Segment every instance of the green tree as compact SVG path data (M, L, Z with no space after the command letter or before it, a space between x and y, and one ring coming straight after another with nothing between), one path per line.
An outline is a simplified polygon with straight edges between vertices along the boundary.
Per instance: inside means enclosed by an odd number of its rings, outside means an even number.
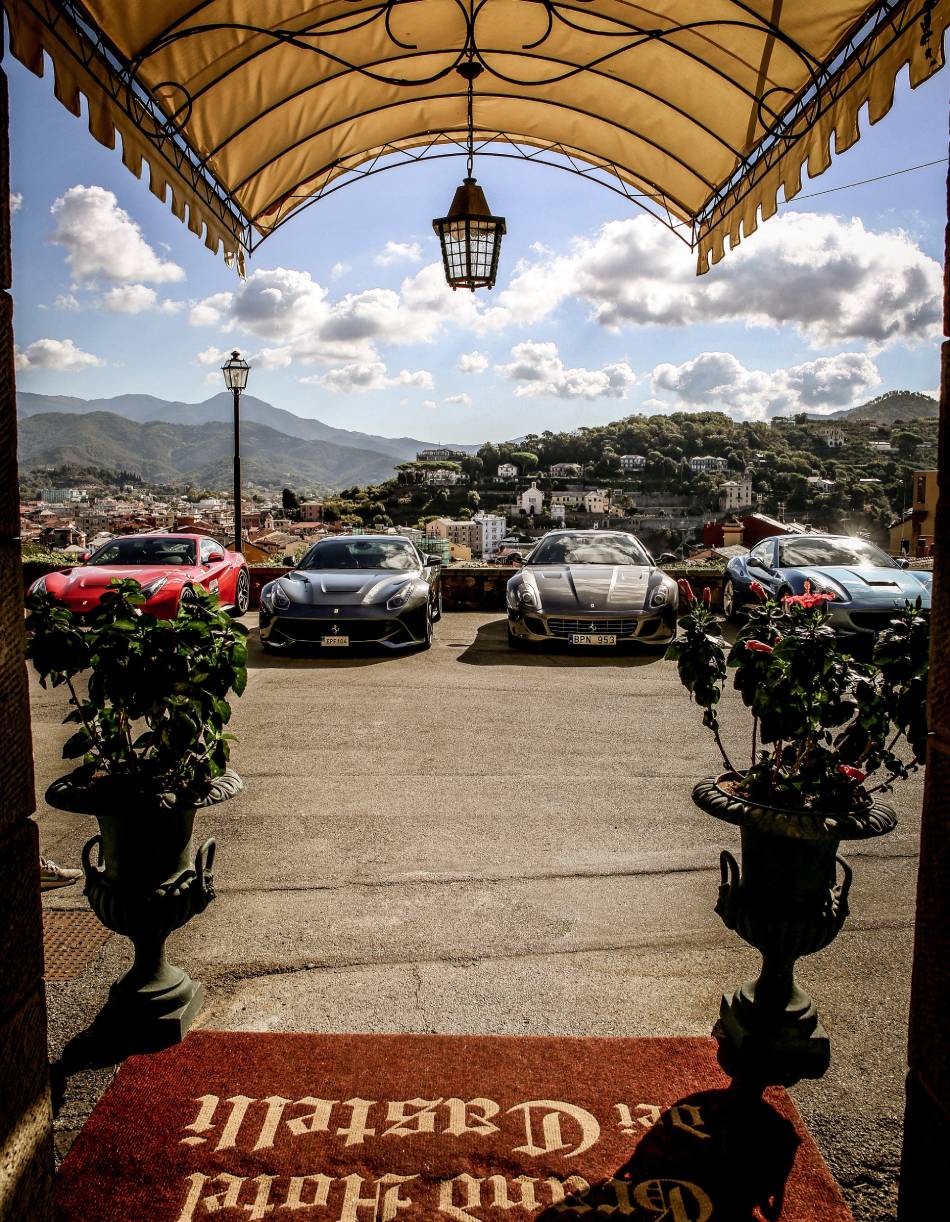
M533 470L537 468L539 464L539 459L538 454L528 451L515 451L510 454L510 461L514 463L524 470Z

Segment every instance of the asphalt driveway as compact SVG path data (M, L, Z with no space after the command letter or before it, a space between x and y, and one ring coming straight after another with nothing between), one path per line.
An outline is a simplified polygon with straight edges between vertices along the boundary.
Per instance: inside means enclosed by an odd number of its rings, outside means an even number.
M507 648L504 620L494 614L446 614L429 653L275 657L263 653L252 629L249 684L234 713L234 764L248 785L243 796L200 817L200 832L218 838L217 902L172 939L170 949L208 989L204 1024L239 1030L416 1031L598 1035L708 1035L722 994L755 972L756 958L714 915L720 848L737 848L738 834L692 807L692 783L718 769L717 753L670 665L653 653L520 654ZM824 1080L794 1088L800 1107L861 1219L888 1219L897 1174L921 783L914 779L896 795L901 825L888 839L849 851L856 870L848 925L831 948L803 963L800 977L815 998L833 1041L833 1066ZM94 1012L126 952L114 937L80 980L50 987L54 1055ZM38 794L62 769L64 696L32 688ZM39 806L43 852L72 864L91 829L88 821ZM103 1083L102 1074L64 1079L60 1125L67 1140ZM82 896L65 891L46 898L50 907L84 906ZM744 755L743 736L725 735L736 757Z

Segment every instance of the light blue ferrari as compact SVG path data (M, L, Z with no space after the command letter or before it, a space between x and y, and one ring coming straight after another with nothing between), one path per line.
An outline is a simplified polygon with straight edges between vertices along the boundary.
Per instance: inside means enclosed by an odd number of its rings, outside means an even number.
M723 607L726 618L733 622L755 597L750 587L756 580L774 597L803 593L806 580L812 591L835 595L827 605L833 627L843 636L872 636L887 626L895 611L920 597L923 610L930 610L932 573L909 570L907 560L895 560L872 543L855 537L806 533L768 537L743 555L728 562L723 585Z

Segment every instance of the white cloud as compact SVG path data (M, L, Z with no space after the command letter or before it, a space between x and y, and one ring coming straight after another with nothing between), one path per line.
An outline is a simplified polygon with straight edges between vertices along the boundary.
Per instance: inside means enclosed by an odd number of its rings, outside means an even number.
M338 261L331 267L330 275L333 280L338 280L351 270L351 265L342 261Z
M460 354L457 365L457 369L463 373L479 373L488 368L490 361L487 354L477 350Z
M191 326L216 326L226 329L230 329L225 320L232 304L234 295L229 292L220 292L196 302L192 302L188 321Z
M43 338L32 343L24 350L17 350L15 360L17 371L47 370L59 372L75 371L94 366L100 366L105 363L101 358L78 348L71 339L62 340Z
M556 343L550 342L524 341L511 349L511 363L497 366L498 371L519 384L514 392L517 397L550 396L565 399L625 398L636 379L633 369L625 362L613 363L599 369L567 368L560 357Z
M313 375L299 379L304 384L317 384L337 393L347 393L380 390L396 386L404 386L416 389L431 390L434 386L432 373L426 370L411 371L404 369L394 376L389 376L385 362L378 360L361 362L354 362L333 368L320 375Z
M705 352L677 366L667 363L656 366L650 376L654 394L665 392L673 396L675 402L651 400L641 405L641 410L663 411L717 407L747 418L764 418L793 410L830 411L856 403L882 382L874 361L864 353L843 353L783 369L769 371L746 368L731 352Z
M923 253L904 231L869 232L860 220L813 213L790 213L769 221L704 277L695 277L695 258L684 245L647 216L606 223L594 237L576 240L570 253L521 262L499 299L499 310L485 312L483 326L500 326L507 319L529 325L549 316L567 297L574 296L588 302L593 320L610 329L652 325L677 327L736 321L757 327L793 326L814 347L828 347L862 340L875 348L896 342L912 343L938 335L942 277L938 262Z
M16 192L11 192L9 196L9 204L10 214L13 215L21 210L23 203L23 197L22 193Z
M78 299L72 293L67 294L59 294L54 300L52 308L69 311L78 311L80 307Z
M216 366L220 369L223 365L229 354L227 350L212 346L196 354L195 360L198 365L205 366Z
M155 290L143 284L128 284L114 287L106 292L101 299L102 306L109 312L135 314L154 311L173 315L182 309L183 303L167 299L160 301Z
M420 262L423 256L422 247L418 242L402 243L389 240L382 252L376 255L374 262L384 267L397 262Z
M468 407L472 405L473 399L469 394L464 392L444 398L444 403L455 404Z
M101 187L77 185L68 189L50 208L56 224L51 240L67 249L67 261L76 280L85 283L102 278L115 282L144 282L163 283L184 280L184 270L173 262L162 261L145 239L137 223L119 206L115 194Z
M422 406L429 409L436 409L438 405L436 401L432 399L426 399L422 401Z

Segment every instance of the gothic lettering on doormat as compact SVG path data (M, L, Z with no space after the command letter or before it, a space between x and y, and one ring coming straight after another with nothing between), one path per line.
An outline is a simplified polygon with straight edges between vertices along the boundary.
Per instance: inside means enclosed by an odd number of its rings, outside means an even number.
M91 1117L64 1164L57 1189L59 1222L91 1219L154 1222L396 1222L554 1222L559 1219L627 1219L633 1222L845 1222L850 1216L830 1175L785 1091L746 1092L730 1082L716 1063L714 1042L700 1039L518 1039L503 1037L261 1035L206 1032L193 1033L179 1048L128 1062Z

